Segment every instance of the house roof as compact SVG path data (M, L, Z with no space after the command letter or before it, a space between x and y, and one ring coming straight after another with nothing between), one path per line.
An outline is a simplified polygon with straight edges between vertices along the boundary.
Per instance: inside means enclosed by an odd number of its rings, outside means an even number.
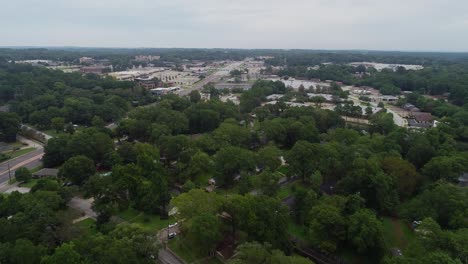
M422 112L414 112L412 113L417 122L430 122L434 120L434 118L430 113Z

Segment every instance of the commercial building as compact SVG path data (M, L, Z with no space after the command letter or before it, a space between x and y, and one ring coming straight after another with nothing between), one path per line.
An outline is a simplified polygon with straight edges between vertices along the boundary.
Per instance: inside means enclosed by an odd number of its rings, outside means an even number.
M178 91L182 88L178 87L168 87L166 88L162 87L158 87L160 88L155 88L150 90L150 92L154 95L162 95L170 93L177 91Z
M92 66L88 67L82 67L80 70L81 73L86 73L101 74L105 72L108 68L109 67L101 66Z
M94 63L94 59L90 57L82 57L79 59L79 63L82 64L90 64Z

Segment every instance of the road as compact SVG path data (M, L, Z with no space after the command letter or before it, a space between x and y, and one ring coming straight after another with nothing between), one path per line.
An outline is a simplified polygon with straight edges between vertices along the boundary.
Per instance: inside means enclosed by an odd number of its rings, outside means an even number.
M185 263L181 261L171 252L165 249L160 249L159 251L158 258L160 262L160 263L167 264L185 264Z
M18 168L23 167L30 169L37 167L42 164L41 159L44 154L44 151L42 147L40 147L33 151L21 156L2 163L0 165L0 185L8 182L9 178L9 171L8 166L10 169L11 177L13 178L15 172Z
M157 235L156 235L159 242L166 245L162 248L160 250L158 255L158 259L159 259L161 263L168 264L183 264L183 263L172 251L167 248L166 247L168 242L168 237L169 233L174 233L179 234L180 232L178 224L177 226L171 227L172 228L167 227L162 229L158 231Z
M230 72L235 69L241 68L244 63L243 61L236 61L228 64L223 67L212 74L207 76L202 80L196 83L190 88L185 89L181 90L178 94L182 96L187 95L192 91L195 90L200 90L207 84L211 82L215 83L220 81L222 79L221 78L230 76Z

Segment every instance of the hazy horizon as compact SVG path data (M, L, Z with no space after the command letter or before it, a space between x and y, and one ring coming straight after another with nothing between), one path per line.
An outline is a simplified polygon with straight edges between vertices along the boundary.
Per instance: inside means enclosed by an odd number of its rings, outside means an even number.
M55 47L110 48L218 48L241 49L299 49L322 50L351 50L429 52L468 52L468 2L456 0L441 1L406 0L384 1L356 0L352 1L338 0L331 1L319 0L294 0L286 2L277 0L258 0L254 1L240 0L234 2L225 0L204 0L194 3L187 0L161 1L137 0L88 0L69 2L54 0L20 0L4 3L0 12L0 20L5 26L0 27L0 47Z

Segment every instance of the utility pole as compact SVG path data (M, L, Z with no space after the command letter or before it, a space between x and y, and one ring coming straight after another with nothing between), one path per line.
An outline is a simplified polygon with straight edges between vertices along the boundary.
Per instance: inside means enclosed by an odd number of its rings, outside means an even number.
M8 169L9 179L9 183L11 183L11 175L10 164L8 160Z

